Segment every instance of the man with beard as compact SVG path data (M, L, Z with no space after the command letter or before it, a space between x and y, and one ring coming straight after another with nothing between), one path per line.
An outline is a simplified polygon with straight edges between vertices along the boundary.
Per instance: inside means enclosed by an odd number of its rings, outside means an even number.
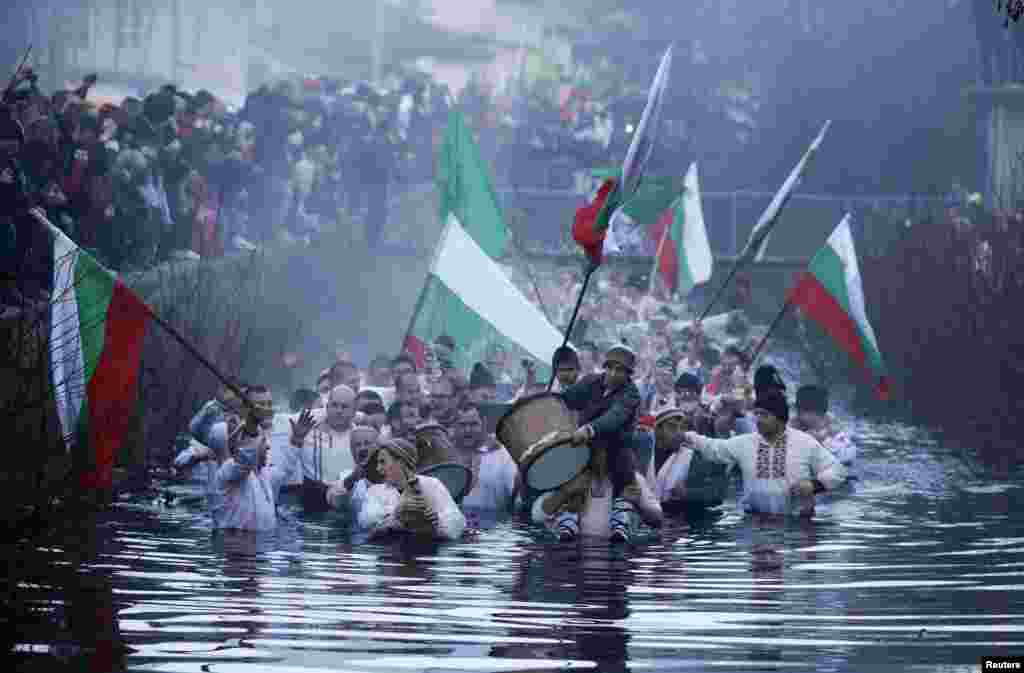
M355 394L348 386L340 385L332 389L328 398L325 417L304 437L300 465L301 473L293 475L292 483L301 480L303 509L308 512L324 511L327 507L325 495L327 483L335 481L344 470L353 468L350 445L352 424L355 414Z
M455 449L459 452L460 461L472 471L471 489L462 502L462 508L496 512L512 512L517 490L518 466L507 450L496 442L489 441L480 411L475 405L465 402L458 407L452 429Z
M730 466L738 465L743 476L744 489L743 506L746 511L761 514L811 516L814 511L814 496L818 493L833 489L845 481L846 473L841 463L811 435L787 426L789 415L788 402L776 389L763 389L755 401L757 433L740 435L729 439L712 439L693 432L685 432L683 442L710 460Z

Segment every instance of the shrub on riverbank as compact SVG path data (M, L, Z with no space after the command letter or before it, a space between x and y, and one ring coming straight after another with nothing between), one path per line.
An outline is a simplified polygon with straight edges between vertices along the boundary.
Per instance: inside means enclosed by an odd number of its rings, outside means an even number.
M1024 266L1020 262L1024 244L1024 213L988 213L976 209L966 217L952 210L942 218L925 221L911 227L880 256L863 260L863 271L866 298L886 359L917 418L982 446L995 458L1024 459L1024 448L1018 440L1024 435L1024 303Z

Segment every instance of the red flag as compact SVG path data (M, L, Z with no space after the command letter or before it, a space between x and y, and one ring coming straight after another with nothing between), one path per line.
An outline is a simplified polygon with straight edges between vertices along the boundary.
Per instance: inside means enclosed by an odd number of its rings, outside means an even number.
M614 209L615 196L616 179L610 176L602 184L592 202L582 207L577 209L572 230L574 240L583 248L587 255L594 264L600 264L602 259L604 240L607 233L610 216Z

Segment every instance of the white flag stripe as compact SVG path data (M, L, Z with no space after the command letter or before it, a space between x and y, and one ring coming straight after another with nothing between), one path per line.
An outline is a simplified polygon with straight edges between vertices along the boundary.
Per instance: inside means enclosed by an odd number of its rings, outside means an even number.
M483 251L452 214L442 235L432 273L468 307L489 323L499 332L542 362L551 362L554 352L562 343L564 337L546 318L537 306L527 300L494 260Z
M828 240L828 244L835 250L837 255L842 262L844 270L844 277L851 316L858 325L871 346L875 351L879 351L875 334L866 314L866 307L858 261L850 225L851 216L848 212Z
M758 247L754 261L762 261L767 248L769 233L779 213L786 203L800 180L807 163L820 146L831 124L831 120L827 120L818 135L808 148L762 215L752 231L748 242L740 256L741 260L750 254L754 246Z
M78 249L74 242L47 221L53 240L54 273L51 300L51 323L50 346L51 374L59 420L68 450L72 448L75 436L75 429L85 396L85 369L74 280L74 273Z
M684 210L683 243L689 274L695 286L704 283L710 279L713 268L713 259L704 221L699 186L697 165L695 161L689 167L684 182L683 206Z

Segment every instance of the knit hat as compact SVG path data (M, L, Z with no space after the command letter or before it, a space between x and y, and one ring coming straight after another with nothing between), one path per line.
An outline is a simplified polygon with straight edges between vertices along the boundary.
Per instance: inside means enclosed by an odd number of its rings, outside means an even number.
M556 349L553 356L553 368L557 370L560 366L572 366L579 367L579 356L575 349L567 345Z
M609 363L613 362L621 365L631 372L635 369L636 356L635 352L625 344L616 344L607 351L604 362Z
M702 392L703 386L699 378L693 374L688 372L684 372L676 379L675 386L674 386L676 390L696 391L698 393Z
M753 383L755 391L770 388L785 392L786 386L777 368L772 365L762 365L756 369L754 376Z
M788 423L789 417L789 408L787 400L781 392L777 390L769 388L758 390L758 394L755 403L755 409L760 409L772 414L783 423Z
M674 418L686 419L687 417L685 413L681 410L676 408L672 408L663 411L656 416L654 424L655 429L663 423Z
M377 447L370 456L367 472L368 478L371 483L384 483L384 477L377 469L377 457L380 450L386 450L410 472L415 473L419 457L417 447L407 440L399 438L388 438L380 441Z
M485 387L494 387L497 385L494 376L484 364L478 362L473 367L470 378L469 385L470 389L475 389Z
M796 399L796 406L798 410L814 412L823 414L827 413L829 402L829 393L827 389L823 387L815 385L804 385L797 390Z

